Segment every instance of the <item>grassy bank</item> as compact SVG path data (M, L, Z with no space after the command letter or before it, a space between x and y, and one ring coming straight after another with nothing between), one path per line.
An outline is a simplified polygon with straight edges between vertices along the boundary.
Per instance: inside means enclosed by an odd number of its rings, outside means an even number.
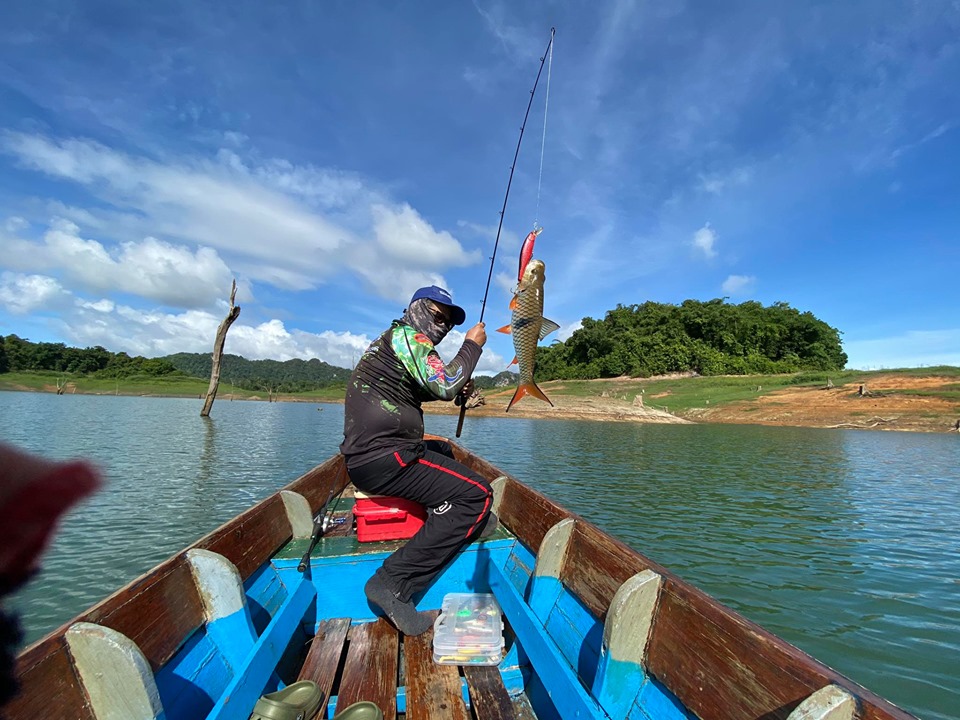
M866 371L854 370L778 375L721 376L707 377L674 377L650 379L624 378L597 380L554 381L540 385L550 396L595 397L609 397L631 401L638 395L642 395L646 405L682 415L688 411L708 406L719 407L732 403L754 400L777 391L792 388L825 388L830 382L834 387L852 383L863 384L869 389L872 380L899 376L907 380L932 377L955 378L958 382L953 387L943 386L927 389L905 387L898 392L960 401L960 367L940 366L939 367Z
M591 398L632 401L641 394L646 405L682 414L692 409L752 400L788 388L824 388L829 382L836 386L852 383L864 384L869 390L871 379L902 376L905 380L928 377L956 378L956 384L927 388L904 387L899 392L960 402L960 367L940 367L867 371L851 370L781 375L722 376L710 377L619 378L595 380L565 380L540 383L551 398ZM0 374L0 390L56 392L58 381L64 385L64 394L134 395L143 396L204 397L209 382L201 378L136 376L116 379L81 376L49 372ZM313 391L300 393L282 393L273 398L287 401L339 402L343 400L346 386L334 386ZM268 400L268 392L246 390L221 381L217 397L231 396L235 399ZM512 388L484 391L489 396L513 393Z
M133 376L126 378L99 378L58 373L37 372L33 373L10 373L0 374L0 390L47 392L57 392L58 383L62 385L64 394L81 394L202 398L208 389L208 380L181 376L173 377ZM343 400L345 386L325 388L311 392L292 394L282 393L273 396L273 400L290 401L338 402ZM218 398L231 398L241 400L270 400L268 392L246 390L221 381L218 391Z

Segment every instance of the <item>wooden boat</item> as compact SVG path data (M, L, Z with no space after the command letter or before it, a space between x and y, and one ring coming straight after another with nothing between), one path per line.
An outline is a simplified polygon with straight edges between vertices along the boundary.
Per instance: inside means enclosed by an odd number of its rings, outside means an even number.
M438 609L445 594L494 592L505 621L505 651L499 666L439 665L431 657L432 632L405 638L371 611L361 588L396 542L359 543L348 522L337 525L318 542L305 572L297 571L317 514L348 482L341 456L331 458L23 651L18 659L19 694L2 710L8 720L99 719L246 720L259 697L298 679L316 680L325 695L318 717L326 717L359 700L375 701L388 720L428 718L630 718L648 720L692 718L859 718L881 720L913 717L752 623L642 555L462 447L453 445L457 459L492 481L501 528L492 537L470 544L443 572L418 603L419 609ZM347 500L333 510L334 520L351 516Z

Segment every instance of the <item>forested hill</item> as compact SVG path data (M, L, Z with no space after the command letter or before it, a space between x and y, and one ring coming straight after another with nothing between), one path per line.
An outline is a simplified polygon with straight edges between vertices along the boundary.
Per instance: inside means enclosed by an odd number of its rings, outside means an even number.
M603 320L585 318L580 329L564 342L538 348L536 374L538 380L628 376L645 377L673 372L694 371L702 375L771 373L788 373L803 370L835 370L845 368L848 356L843 352L839 331L807 312L801 312L781 302L766 306L754 301L730 305L720 298L705 302L688 300L679 305L649 302L639 305L621 306L608 312Z
M132 357L123 352L115 353L98 346L81 349L67 346L62 343L32 342L14 335L0 336L0 373L15 372L54 372L69 375L116 378L180 376L185 375L208 379L211 371L211 353L180 353L159 358ZM272 360L248 360L240 356L226 354L221 365L221 382L254 391L303 392L335 385L345 385L351 372L316 359L306 361L297 359L283 362Z
M623 376L646 377L668 373L693 371L702 375L791 373L803 370L843 370L848 359L842 348L839 331L807 312L801 312L782 302L767 306L752 301L734 305L718 299L705 302L688 300L679 305L652 303L617 307L600 320L585 318L580 329L564 342L538 348L536 370L537 380L602 378ZM180 353L158 358L132 357L97 347L81 349L67 347L62 343L37 343L11 335L0 337L0 373L44 371L104 377L187 375L209 379L211 368L211 353ZM256 391L303 392L331 386L345 386L351 372L319 360L252 360L225 354L220 375L221 382ZM493 378L477 377L477 385L483 389L511 385L516 375L501 373Z
M249 360L237 355L225 354L222 361L220 377L221 381L249 389L263 390L274 389L285 392L305 391L327 386L345 384L350 375L350 370L333 366L316 358L308 360L294 359L285 361L267 360ZM178 353L161 358L187 375L209 378L211 370L211 353Z

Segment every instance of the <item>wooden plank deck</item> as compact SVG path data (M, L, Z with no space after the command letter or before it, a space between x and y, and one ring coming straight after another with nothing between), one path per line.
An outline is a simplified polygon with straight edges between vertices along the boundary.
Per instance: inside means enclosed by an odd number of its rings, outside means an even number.
M350 618L339 618L321 622L297 680L311 680L317 683L323 695L321 708L315 717L320 718L326 717L324 713L330 697L345 642L350 626Z
M352 626L348 617L321 622L297 680L314 680L323 692L323 703L315 719L324 718L331 695L336 695L336 713L356 702L371 701L383 710L385 720L396 720L400 641L401 635L384 620ZM462 667L467 683L472 711L464 700L461 670L458 666L436 664L433 659L433 633L432 629L417 637L402 637L405 662L406 720L431 720L438 717L447 720L514 720L517 716L499 670L496 666Z
M352 626L348 635L347 653L337 699L336 712L340 712L351 704L364 700L373 701L384 712L384 720L396 720L397 708L396 702L399 658L399 634L386 620L380 618L375 622Z
M463 671L468 685L470 700L476 716L480 720L515 720L516 714L510 697L505 686L499 670L496 666L464 666Z
M462 695L460 675L456 666L440 665L433 661L433 628L418 637L405 637L404 646L406 665L406 720L428 720L441 717L450 720L471 720ZM433 617L437 616L439 612L433 611Z

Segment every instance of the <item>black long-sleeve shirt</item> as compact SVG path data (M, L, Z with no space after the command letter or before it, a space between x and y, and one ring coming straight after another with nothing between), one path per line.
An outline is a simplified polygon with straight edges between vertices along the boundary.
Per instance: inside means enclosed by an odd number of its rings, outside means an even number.
M395 320L392 325L367 348L353 372L348 385L345 402L344 439L340 447L349 467L355 467L402 449L410 448L422 441L424 428L421 403L434 400L452 400L472 375L483 349L476 342L466 340L453 360L445 365L428 338L411 326Z

